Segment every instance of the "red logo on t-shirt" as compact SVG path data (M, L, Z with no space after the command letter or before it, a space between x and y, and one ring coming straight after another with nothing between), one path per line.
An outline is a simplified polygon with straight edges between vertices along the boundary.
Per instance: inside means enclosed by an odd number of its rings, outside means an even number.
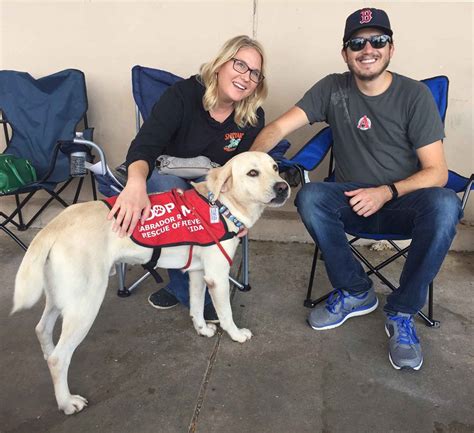
M369 9L365 9L360 11L360 24L370 23L370 22L372 19L372 11Z
M364 131L370 129L371 129L371 121L365 114L363 117L359 119L357 126L357 128Z

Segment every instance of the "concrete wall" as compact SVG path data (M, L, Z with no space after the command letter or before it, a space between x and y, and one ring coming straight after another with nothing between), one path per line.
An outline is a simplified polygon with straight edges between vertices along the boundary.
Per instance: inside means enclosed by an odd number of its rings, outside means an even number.
M391 19L397 51L389 69L419 79L444 73L451 79L445 146L449 167L462 173L471 173L474 169L473 134L473 51L472 40L473 6L471 2L370 2L245 0L225 1L115 1L99 0L13 1L3 0L0 4L0 68L28 71L36 78L66 68L77 68L85 71L88 87L90 124L96 127L95 140L104 147L112 165L121 163L135 131L134 108L131 93L130 69L136 64L169 70L181 76L188 76L197 72L199 66L213 56L224 41L237 34L247 33L259 39L266 49L268 60L267 76L270 92L265 108L269 122L294 104L314 82L329 73L346 70L340 52L345 17L354 10L364 6L373 6L386 9ZM322 126L309 126L289 137L296 149ZM474 221L474 199L465 215L468 221Z

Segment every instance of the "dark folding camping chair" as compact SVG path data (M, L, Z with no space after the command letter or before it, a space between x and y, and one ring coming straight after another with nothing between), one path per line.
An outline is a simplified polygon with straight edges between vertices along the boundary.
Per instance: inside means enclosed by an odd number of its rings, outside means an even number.
M147 118L150 114L154 105L168 87L182 79L182 78L169 72L157 69L137 65L132 68L132 91L136 107L135 111L136 115L136 133L140 128L143 120ZM126 182L126 171L123 165L114 170L108 169L108 174L97 179L100 192L106 196L110 196L118 194L124 186ZM229 276L230 281L240 290L245 291L250 290L249 277L249 255L248 236L242 237L242 259L241 264L238 268L237 273L241 275L241 282L237 277ZM130 295L133 290L147 278L151 275L148 271L136 281L127 287L125 283L126 269L126 264L119 264L117 268L119 283L118 295L122 297L126 297ZM273 150L272 157L282 157L290 145L285 139Z
M154 105L168 87L182 79L182 78L169 72L157 69L137 65L132 68L132 91L136 106L136 132L140 129L143 120L147 118L150 114ZM100 192L106 196L110 196L118 194L126 183L126 172L124 164L115 170L109 171L108 175L97 179ZM250 290L249 278L249 255L248 236L242 237L242 260L241 264L238 268L237 273L241 275L241 282L238 277L228 276L233 284L242 291L246 291ZM129 296L134 289L143 281L150 276L150 272L147 272L136 281L127 287L125 283L126 269L126 264L119 264L117 268L119 280L119 284L118 295L122 297ZM290 144L286 140L280 144L273 152L282 156Z
M395 241L407 240L411 237L387 233L382 234L348 233L351 237L350 244L351 250L356 256L367 268L367 275L374 274L386 285L392 290L397 290L396 286L387 279L380 271L399 257L406 257L410 247L401 248ZM292 170L297 172L302 183L310 182L308 173L317 168L330 152L330 156L328 176L324 181L334 181L332 146L332 133L330 128L326 127L311 139L289 160L280 160L280 166L282 170ZM396 251L391 257L378 264L373 264L357 249L355 243L360 239L369 239L377 241L384 240L388 241ZM439 76L421 81L430 88L438 108L441 117L444 123L447 107L449 80L444 76ZM457 193L463 193L462 200L462 207L464 211L473 184L474 174L467 178L449 170L449 178L445 187L453 190ZM316 243L314 252L307 293L304 305L311 308L328 298L329 293L315 300L311 299L318 254L318 246ZM427 315L420 311L419 314L428 326L439 327L439 321L433 319L433 282L429 284L428 311Z
M28 160L36 173L36 178L22 185L0 191L0 197L15 196L16 207L10 214L0 211L1 220L0 229L9 235L21 247L26 250L26 245L6 226L10 224L22 231L28 229L38 217L54 200L65 207L78 201L84 179L80 178L72 200L66 201L61 195L74 179L75 172L70 173L70 164L69 159L75 148L63 148L60 142L74 139L75 135L91 140L93 130L87 126L87 100L85 78L80 70L68 69L36 80L29 73L13 71L0 71L0 121L3 125L6 147L4 154L10 155ZM24 217L23 209L35 194L42 190L48 195L38 211L26 222ZM96 200L95 179L91 176L93 196ZM84 125L84 131L78 134L77 127L82 120ZM93 160L88 147L86 151L88 161ZM12 129L11 137L7 124ZM73 154L71 161L76 161Z

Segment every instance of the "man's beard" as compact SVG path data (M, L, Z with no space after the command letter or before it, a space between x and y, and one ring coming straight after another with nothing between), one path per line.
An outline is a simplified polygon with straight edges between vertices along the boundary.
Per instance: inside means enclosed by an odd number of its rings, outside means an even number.
M353 75L357 78L362 81L371 81L379 77L388 67L390 63L390 58L387 58L386 62L378 72L375 72L370 75L363 75L359 73L352 67L350 63L347 63L348 68Z

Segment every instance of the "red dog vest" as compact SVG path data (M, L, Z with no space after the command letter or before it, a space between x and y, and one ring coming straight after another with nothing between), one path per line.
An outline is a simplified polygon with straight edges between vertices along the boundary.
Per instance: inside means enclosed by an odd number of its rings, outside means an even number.
M142 225L139 221L130 238L137 244L145 247L156 248L184 245L193 245L208 246L216 243L215 239L222 241L233 237L237 234L229 231L224 217L218 212L218 208L212 205L193 188L182 193L175 190L149 195L151 203L151 210L149 218ZM118 196L114 196L103 200L112 209Z

